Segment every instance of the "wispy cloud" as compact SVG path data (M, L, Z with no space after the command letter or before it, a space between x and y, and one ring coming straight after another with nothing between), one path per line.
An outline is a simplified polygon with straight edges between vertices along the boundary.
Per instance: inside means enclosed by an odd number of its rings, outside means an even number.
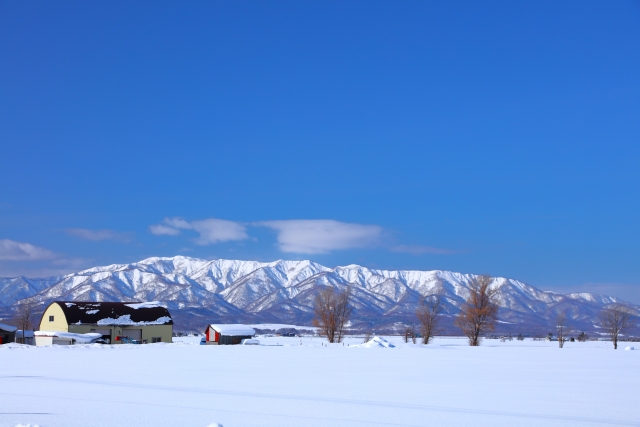
M98 230L87 229L81 228L72 228L64 230L69 234L78 237L85 240L95 241L108 240L112 240L126 242L131 241L127 234L118 232L111 230L106 229Z
M340 250L367 247L378 244L383 231L382 227L375 225L367 225L341 222L333 220L281 220L279 221L266 221L253 223L252 225L266 227L276 230L278 243L281 251L290 253L313 254L327 253L334 250Z
M56 258L57 256L53 251L33 245L29 243L19 242L7 239L0 239L0 260L7 261L31 261L46 260Z
M412 245L400 244L391 246L384 242L385 229L377 225L342 222L330 219L314 220L306 219L262 221L244 223L214 218L192 221L188 221L179 217L166 218L161 222L149 227L150 233L160 236L179 236L183 230L191 230L197 232L200 236L193 241L199 245L208 245L231 241L240 241L249 239L248 228L253 227L263 227L276 231L276 237L279 249L286 253L311 254L323 254L338 250L374 247L384 248L392 252L405 253L414 255L429 254L447 255L460 253L460 251L421 245Z
M162 224L159 224L155 225L151 225L150 228L151 233L155 235L162 235L175 236L180 234L181 232L179 229L171 227Z
M199 245L207 245L221 242L245 240L249 238L245 226L237 222L212 218L194 221L187 221L181 218L166 218L159 224L150 226L151 233L157 235L164 235L175 236L180 234L181 230L192 230L198 233L199 237L195 239L195 243Z
M407 253L413 255L431 254L444 255L456 254L461 252L452 250L434 247L429 246L417 245L409 245L399 244L401 245L396 245L389 248L390 252L403 253Z

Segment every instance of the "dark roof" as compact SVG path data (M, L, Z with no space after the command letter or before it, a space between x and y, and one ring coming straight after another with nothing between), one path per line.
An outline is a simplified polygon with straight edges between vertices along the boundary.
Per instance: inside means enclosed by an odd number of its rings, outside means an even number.
M17 329L17 327L11 325L7 325L2 323L0 323L0 332L5 333L14 333Z
M66 301L55 301L51 304L58 304L64 312L68 324L74 324L127 325L143 325L147 324L164 325L172 325L173 323L169 311L156 303L122 302L88 302Z

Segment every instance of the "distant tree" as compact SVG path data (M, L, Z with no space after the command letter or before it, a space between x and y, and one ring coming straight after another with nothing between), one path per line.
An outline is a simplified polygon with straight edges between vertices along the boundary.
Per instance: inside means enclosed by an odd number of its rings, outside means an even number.
M577 336L577 341L581 342L585 342L588 341L589 338L587 334L583 331Z
M523 341L524 339L524 337L520 332L517 337L518 342L519 341Z
M22 331L21 337L23 345L25 342L25 331L32 329L35 321L36 314L36 310L38 305L32 302L27 300L18 304L12 318L12 323Z
M322 335L326 336L330 343L340 343L344 337L345 327L354 308L349 303L352 291L351 287L347 287L343 292L336 291L334 287L325 287L316 294L315 300L313 325L319 328Z
M441 313L442 311L441 296L443 292L441 285L440 285L435 288L434 293L421 299L419 307L416 311L416 315L421 325L422 344L429 344L435 335L441 331L440 326Z
M615 304L602 310L599 317L600 323L605 332L611 340L615 350L617 348L620 335L625 331L634 327L636 320L633 310L629 306L622 304Z
M405 343L408 343L410 339L415 345L416 341L416 329L414 324L410 324L412 325L406 325L404 329L404 339Z
M567 317L565 312L560 312L556 317L556 323L557 335L559 346L559 348L563 348L564 344L567 340L567 335L570 331L570 327L567 324Z
M497 319L498 307L494 301L497 290L489 288L493 278L489 276L483 275L473 279L470 284L470 294L465 304L462 305L461 311L456 318L454 324L461 329L464 335L468 338L470 346L478 346L480 343L481 335L487 331L491 330L495 330L495 323Z

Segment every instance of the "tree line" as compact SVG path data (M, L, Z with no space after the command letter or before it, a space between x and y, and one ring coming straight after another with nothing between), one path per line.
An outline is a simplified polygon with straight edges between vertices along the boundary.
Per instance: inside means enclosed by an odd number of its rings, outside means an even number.
M454 321L455 325L467 339L470 346L479 346L483 336L495 329L498 318L497 288L491 286L493 278L487 275L475 276L470 282L469 293ZM339 343L343 340L353 309L351 302L353 298L353 289L350 285L340 291L333 287L327 286L317 293L315 297L313 325L317 327L321 336L325 336L330 343ZM429 344L435 336L442 332L441 323L444 307L443 303L445 296L442 282L439 282L430 293L422 298L415 313L419 326L422 344ZM621 336L627 331L635 327L637 318L632 308L624 304L613 304L606 307L600 312L598 321L616 350ZM556 334L559 346L562 349L572 329L566 312L560 312L556 318ZM411 338L416 343L416 332L414 327L407 327L404 333L406 343ZM579 341L586 340L586 333L578 336Z

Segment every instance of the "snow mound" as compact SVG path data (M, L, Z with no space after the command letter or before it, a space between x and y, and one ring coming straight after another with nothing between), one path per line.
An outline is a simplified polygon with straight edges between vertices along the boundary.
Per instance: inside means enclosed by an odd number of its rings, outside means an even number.
M367 342L363 344L354 346L352 347L371 348L394 348L395 346L386 340L380 337L375 336Z
M626 350L634 350L634 347L633 346L629 346L624 349Z

